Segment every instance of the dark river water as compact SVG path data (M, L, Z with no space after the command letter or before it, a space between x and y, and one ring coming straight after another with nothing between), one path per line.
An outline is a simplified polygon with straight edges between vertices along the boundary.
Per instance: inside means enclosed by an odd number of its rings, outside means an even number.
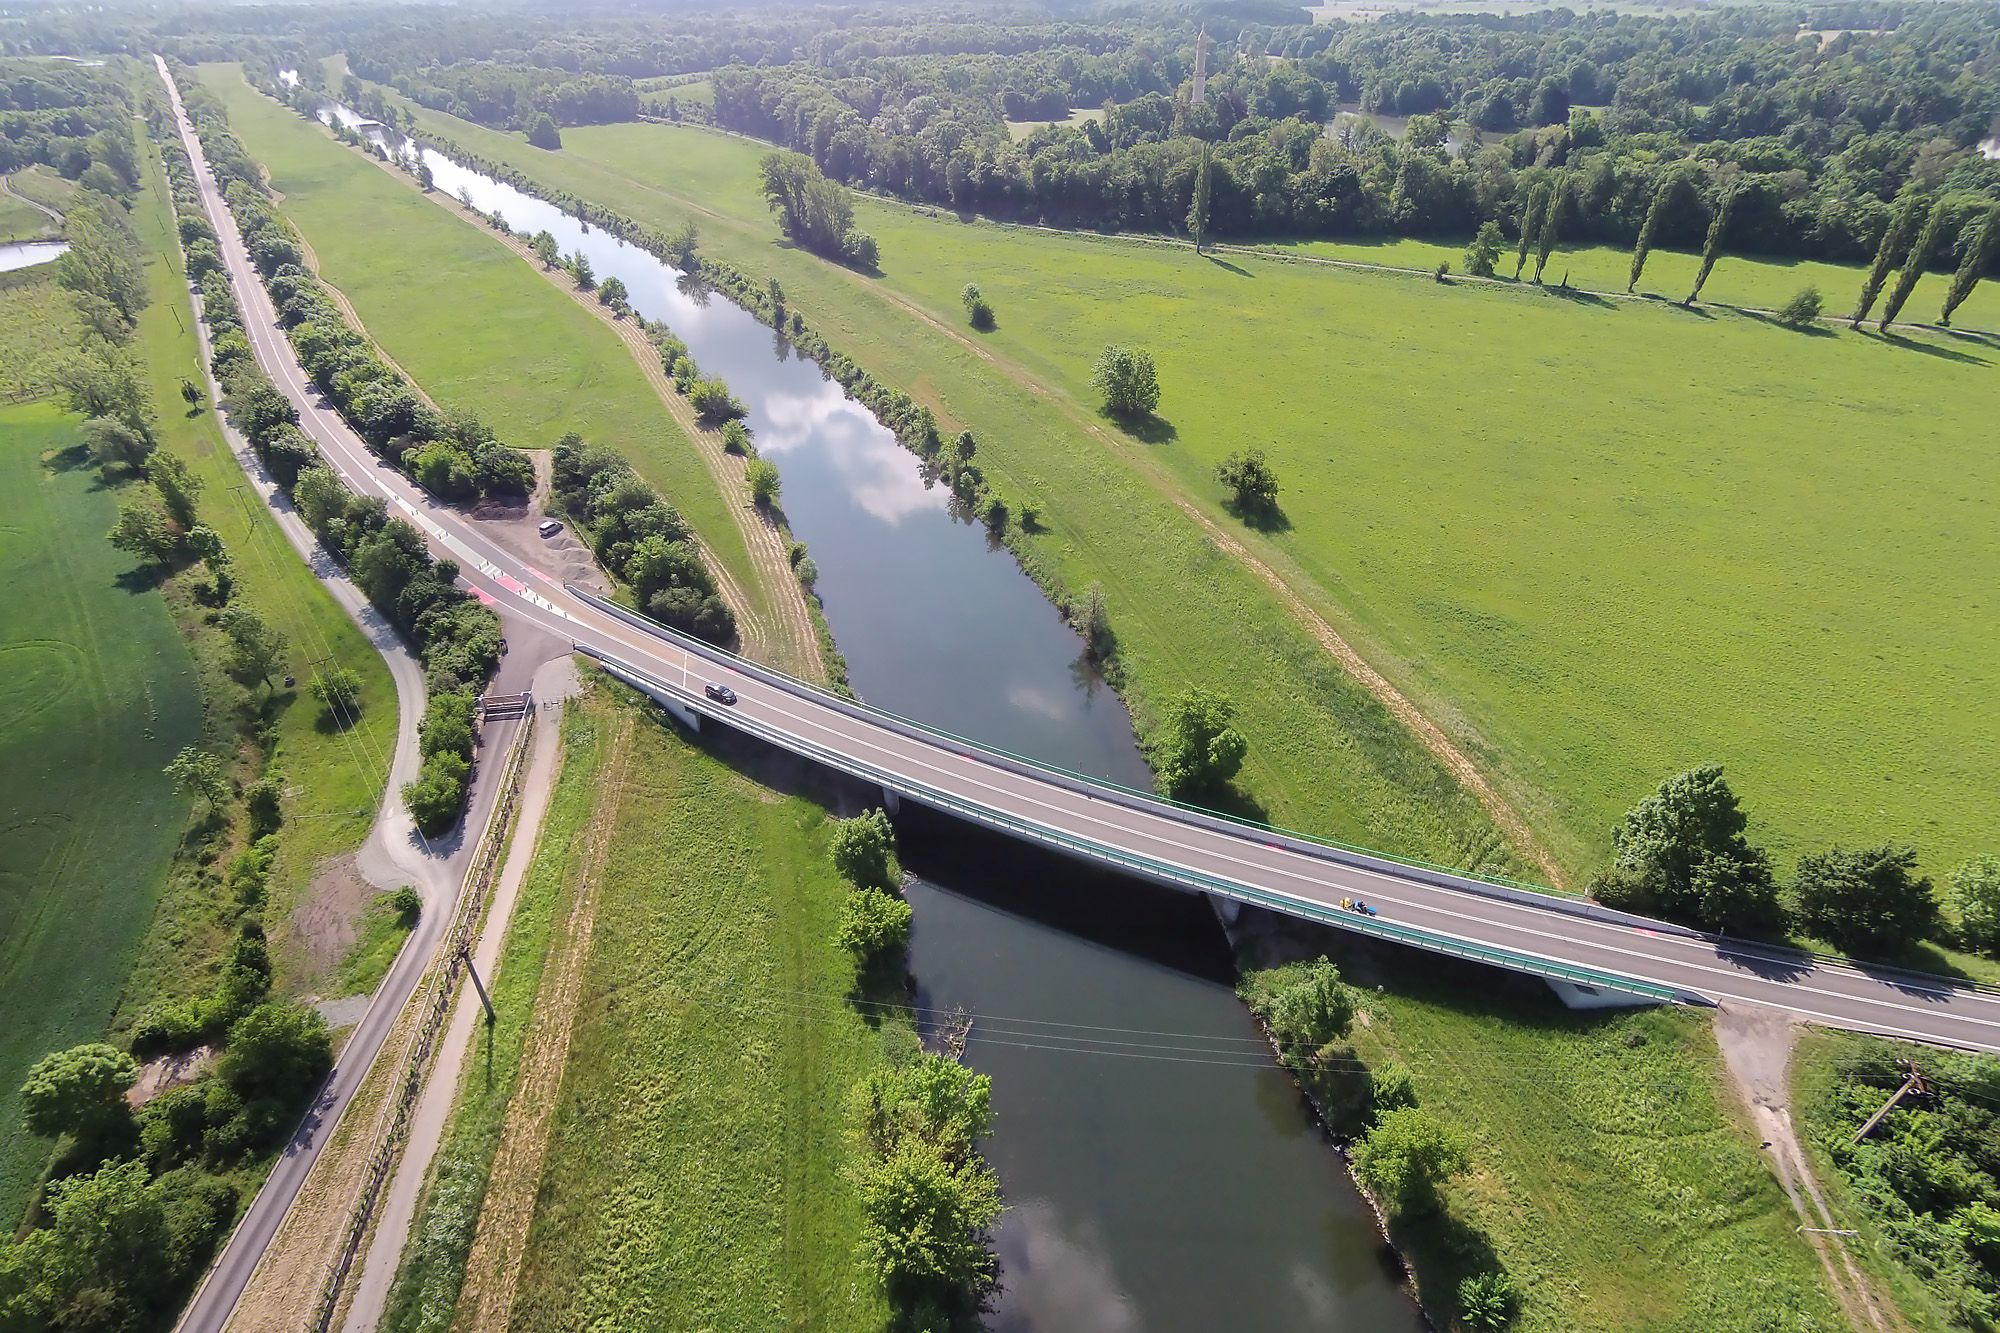
M1422 1324L1387 1270L1372 1219L1234 995L1229 949L1205 901L1101 874L907 807L899 822L915 917L910 961L923 1005L973 1014L967 1061L992 1076L996 1131L987 1147L1008 1205L997 1234L1004 1291L988 1323L1008 1333L1328 1329L1396 1333ZM871 415L750 315L722 298L690 296L670 266L542 202L425 149L437 188L502 215L517 232L551 231L565 254L584 251L599 278L620 277L636 312L672 326L706 374L720 375L744 404L758 449L781 468L783 509L820 569L818 590L856 691L874 705L1019 754L1150 789L1122 702L1082 665L1082 644L1005 550L951 513L947 497Z

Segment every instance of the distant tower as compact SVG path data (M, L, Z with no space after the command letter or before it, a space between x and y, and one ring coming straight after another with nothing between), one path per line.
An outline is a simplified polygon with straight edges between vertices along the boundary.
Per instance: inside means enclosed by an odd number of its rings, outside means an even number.
M1207 71L1208 38L1207 40L1204 24L1198 34L1195 64L1192 79L1190 105L1195 106L1203 105L1205 98L1205 87Z

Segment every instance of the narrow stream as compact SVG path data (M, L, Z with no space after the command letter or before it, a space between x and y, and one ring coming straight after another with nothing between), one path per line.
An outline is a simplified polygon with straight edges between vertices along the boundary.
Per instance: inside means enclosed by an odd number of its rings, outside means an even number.
M976 1015L966 1059L994 1077L995 1136L987 1147L1009 1205L997 1235L1004 1290L989 1325L1009 1333L1037 1330L1418 1330L1422 1323L1386 1267L1372 1219L1233 993L1230 951L1205 901L1107 876L908 808L899 820L915 914L911 959L923 1004ZM873 704L989 744L1143 788L1152 786L1121 701L1083 664L1082 644L1008 554L975 525L953 518L945 491L924 484L918 464L872 416L756 319L719 296L703 299L669 265L546 204L425 148L437 188L502 215L517 232L550 231L565 254L583 251L599 278L620 277L637 312L671 326L706 373L721 376L746 405L756 445L782 469L784 510L820 568L819 591L855 689ZM351 126L363 121L346 108L326 109Z

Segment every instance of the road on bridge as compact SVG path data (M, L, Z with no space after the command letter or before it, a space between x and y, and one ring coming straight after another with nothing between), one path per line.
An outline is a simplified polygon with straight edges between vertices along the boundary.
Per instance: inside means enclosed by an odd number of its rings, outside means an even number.
M1694 1002L1730 1001L1779 1009L1820 1024L1987 1051L2000 1051L2000 994L1919 975L1857 967L1775 948L1714 939L1669 925L1597 911L1568 900L1343 852L1051 771L887 717L651 626L575 590L495 545L376 456L325 401L300 368L207 169L175 94L175 107L257 360L299 410L302 428L355 492L380 498L420 530L440 557L457 561L467 585L515 630L531 627L566 637L582 651L620 664L654 694L942 809L1164 882L1196 887L1306 917L1548 975ZM193 1333L219 1333L251 1269L225 1254L241 1271L212 1277L181 1327ZM1382 915L1370 921L1338 909L1343 898L1367 899ZM703 697L709 680L730 685L738 701L730 708Z

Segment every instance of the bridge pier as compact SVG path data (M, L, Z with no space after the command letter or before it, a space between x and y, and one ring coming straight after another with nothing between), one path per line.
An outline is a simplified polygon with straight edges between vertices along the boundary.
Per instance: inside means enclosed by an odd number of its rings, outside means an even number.
M883 786L881 792L884 811L892 817L900 813L900 793Z
M1628 1007L1647 1007L1655 1005L1658 1001L1624 991L1587 985L1553 978L1544 978L1547 984L1568 1009L1577 1010Z
M1240 900L1216 894L1208 894L1207 897L1213 910L1225 929L1234 927L1240 918L1244 905Z

